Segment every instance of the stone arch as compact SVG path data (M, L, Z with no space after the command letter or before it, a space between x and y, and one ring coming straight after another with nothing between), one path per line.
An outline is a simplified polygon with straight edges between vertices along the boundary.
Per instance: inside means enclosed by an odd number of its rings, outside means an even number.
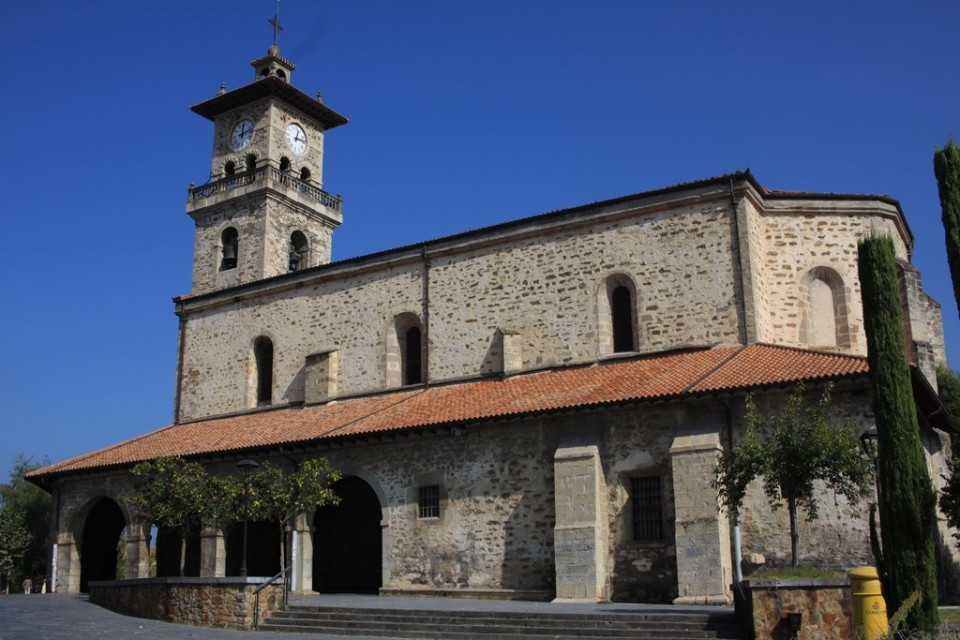
M220 235L219 252L220 257L219 266L219 271L224 271L236 268L238 259L239 249L239 234L237 228L231 225L223 228Z
M382 523L385 517L385 504L375 488L362 477L350 474L331 486L341 499L340 505L319 507L314 514L313 545L313 589L322 593L377 593L383 584L383 538Z
M289 247L289 256L288 267L289 271L296 271L308 267L309 263L308 259L310 250L308 237L300 230L295 230L290 234Z
M632 277L624 273L620 272L609 275L599 284L596 295L598 350L600 357L615 353L632 352L639 350L641 339L637 310L639 305L636 284Z
M849 322L849 312L848 291L840 274L830 267L820 266L811 269L806 273L801 283L801 307L803 312L800 330L800 342L812 347L843 348L850 348L851 340Z
M117 579L118 548L125 542L122 534L131 521L129 515L122 505L109 496L98 496L90 499L74 516L72 531L79 563L79 592L87 592L92 581Z

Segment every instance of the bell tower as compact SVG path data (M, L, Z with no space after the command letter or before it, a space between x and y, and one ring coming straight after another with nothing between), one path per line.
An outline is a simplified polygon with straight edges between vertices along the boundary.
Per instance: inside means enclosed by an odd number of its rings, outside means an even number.
M274 44L267 50L267 55L252 62L256 77L251 83L229 91L222 85L217 95L190 108L214 123L212 162L209 180L204 185L189 187L186 210L195 222L192 294L197 295L284 274L330 262L332 232L342 221L342 199L322 190L324 133L349 121L325 105L319 96L312 98L289 83L296 65L282 57L275 38L280 25L274 16Z

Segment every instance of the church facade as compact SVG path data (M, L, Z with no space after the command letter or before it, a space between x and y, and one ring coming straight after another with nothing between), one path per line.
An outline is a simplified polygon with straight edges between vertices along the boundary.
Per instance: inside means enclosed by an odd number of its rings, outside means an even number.
M909 263L914 241L898 202L886 197L768 191L745 171L549 213L331 264L332 233L344 219L342 199L323 190L324 136L348 120L290 83L295 67L274 47L253 63L256 80L191 108L214 124L210 181L190 188L186 212L196 221L192 291L174 300L179 327L174 425L34 472L29 478L54 494L56 536L50 564L56 590L80 592L93 580L114 578L118 544L125 556L125 577L149 576L149 527L127 502L133 463L162 456L183 456L228 474L242 458L286 465L325 456L345 477L336 486L343 505L301 515L289 536L294 589L561 600L727 603L742 555L772 563L788 562L790 545L784 511L771 511L759 486L751 494L737 529L720 509L712 482L716 456L741 434L745 396L751 393L762 409L775 411L795 385L835 385L831 412L867 431L873 424L856 257L857 240L873 232L892 236L899 256L905 328L928 459L935 479L945 467L950 420L936 413L935 366L946 363L939 305L924 292L920 275ZM801 524L802 561L840 568L871 562L864 505L855 508L826 492L820 520ZM239 541L234 529L205 529L189 542L188 574L206 576L237 575ZM252 527L251 575L271 575L280 569L272 527ZM954 563L945 532L944 563Z

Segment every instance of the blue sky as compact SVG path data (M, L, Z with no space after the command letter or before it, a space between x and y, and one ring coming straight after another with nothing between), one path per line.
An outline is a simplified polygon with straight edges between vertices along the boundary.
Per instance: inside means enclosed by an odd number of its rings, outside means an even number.
M352 121L326 136L324 189L344 197L344 225L333 235L336 260L543 212L749 168L765 186L775 189L887 194L900 200L916 239L915 259L929 292L943 304L950 364L960 369L960 328L946 263L931 154L952 134L960 137L960 73L955 46L960 2L767 1L523 0L282 0L280 51L297 65L292 82L310 95L322 90L325 102ZM170 298L189 291L193 229L184 209L188 184L207 180L213 126L187 108L214 95L223 81L231 89L253 80L249 61L264 55L271 41L272 0L221 0L149 2L32 0L3 3L0 28L5 74L0 110L0 182L5 239L0 259L6 285L0 324L3 353L0 478L5 479L15 452L58 461L167 425L172 417L177 324Z

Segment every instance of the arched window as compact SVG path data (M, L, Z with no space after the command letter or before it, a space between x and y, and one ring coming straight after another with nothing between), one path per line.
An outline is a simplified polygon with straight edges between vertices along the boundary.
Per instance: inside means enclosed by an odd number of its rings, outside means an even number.
M224 166L224 172L225 176L229 177L235 175L236 169L236 164L232 161L227 161Z
M293 232L290 239L289 260L289 271L296 271L307 266L307 257L309 249L307 237L299 230Z
M387 331L384 369L386 386L395 387L422 383L426 378L424 353L423 326L419 318L415 313L403 312L394 317L392 327Z
M254 171L256 168L257 158L255 154L250 154L246 156L246 170L250 172Z
M286 172L291 169L291 163L288 157L284 156L281 157L279 167L280 171Z
M843 280L835 270L827 267L816 267L807 273L803 281L804 294L801 298L804 311L801 329L801 341L812 347L850 347L850 339L847 318L847 308L846 293Z
M615 353L636 351L636 345L634 337L633 320L633 297L630 290L625 286L618 286L612 290L610 299L613 345L613 349Z
M237 266L238 248L238 233L236 229L232 227L225 228L221 235L221 258L219 270L222 271L233 269Z
M416 326L412 326L406 330L403 342L401 346L403 355L403 379L402 384L406 385L422 383L422 356L421 333L420 328Z
M256 367L256 398L258 407L271 404L272 400L272 390L273 356L274 351L272 342L269 338L262 336L256 339L254 343L254 352Z
M311 173L309 169L303 166L300 173L300 180L305 182L309 181L311 177Z

